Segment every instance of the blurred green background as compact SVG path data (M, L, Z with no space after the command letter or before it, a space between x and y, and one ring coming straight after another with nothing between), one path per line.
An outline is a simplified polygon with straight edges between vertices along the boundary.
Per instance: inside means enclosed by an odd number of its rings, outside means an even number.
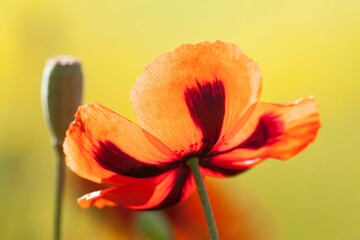
M275 1L260 0L246 1L159 1L119 1L73 0L55 1L33 0L1 1L0 3L0 181L0 239L50 239L52 226L53 182L54 155L49 145L49 133L44 124L40 101L40 87L42 71L47 58L59 54L69 54L77 56L82 60L86 78L84 102L99 102L134 120L135 116L129 102L129 90L145 65L151 62L158 54L172 50L180 44L220 40L232 42L240 46L246 54L258 62L262 71L264 83L262 101L284 102L314 94L320 107L323 125L316 142L305 151L288 162L269 160L243 175L234 178L217 181L225 186L225 191L246 200L259 202L271 218L278 234L276 238L281 240L358 239L360 234L360 173L360 155L359 146L360 126L360 1L327 0ZM96 220L96 210L82 210L75 202L75 198L85 192L67 191L64 216L64 231L67 239L113 239L105 222ZM263 215L258 213L250 221L264 221ZM241 192L244 187L251 197Z

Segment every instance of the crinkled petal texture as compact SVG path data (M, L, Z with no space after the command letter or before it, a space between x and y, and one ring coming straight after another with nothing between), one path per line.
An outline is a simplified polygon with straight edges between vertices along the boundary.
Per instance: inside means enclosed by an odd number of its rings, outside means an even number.
M246 123L234 137L225 141L217 150L217 155L213 157L209 160L210 164L216 171L216 167L235 170L236 169L240 170L252 167L266 158L288 159L298 153L314 140L320 127L320 122L319 111L313 98L307 98L298 100L288 104L280 104L258 103L253 113ZM212 175L217 175L216 172L212 174L208 173Z
M75 116L75 120L70 126L68 130L64 145L64 151L66 155L66 163L68 167L82 177L95 182L115 184L121 182L122 176L133 177L151 177L151 175L158 175L170 168L172 162L177 156L163 144L153 136L142 129L137 125L99 104L88 104L79 108Z
M147 66L131 91L131 102L142 127L153 134L173 150L179 153L184 154L197 151L202 148L210 147L221 141L224 136L231 135L241 126L242 117L252 104L257 102L261 88L261 76L257 64L244 55L242 51L234 44L219 42L212 43L205 42L195 45L183 45L172 52L163 54L156 58L154 62Z

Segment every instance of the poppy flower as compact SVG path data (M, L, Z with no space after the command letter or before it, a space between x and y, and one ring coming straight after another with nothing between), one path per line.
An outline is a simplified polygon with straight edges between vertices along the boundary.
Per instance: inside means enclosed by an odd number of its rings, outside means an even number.
M161 55L146 67L131 91L131 101L140 124L138 125L97 103L88 104L79 108L68 130L64 145L67 166L78 175L93 182L111 185L112 187L87 194L77 200L81 207L88 207L92 205L99 207L121 205L134 209L158 209L172 206L186 199L195 190L195 182L187 163L190 158L197 157L203 176L227 177L242 173L268 158L288 159L298 153L314 140L320 126L318 108L311 97L284 104L260 103L259 99L262 83L258 65L250 59L235 45L218 41L214 43L204 42L194 45L182 45L172 52Z

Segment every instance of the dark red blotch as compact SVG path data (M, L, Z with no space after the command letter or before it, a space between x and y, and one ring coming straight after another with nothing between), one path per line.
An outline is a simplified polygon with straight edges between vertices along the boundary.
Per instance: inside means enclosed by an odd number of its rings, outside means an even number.
M196 126L200 128L203 136L202 143L203 144L202 151L205 152L210 151L213 146L215 145L219 138L221 133L224 118L225 110L225 90L223 82L217 79L215 81L202 83L197 82L196 86L191 88L187 88L184 93L184 97L190 114Z
M185 164L181 164L177 171L175 182L173 187L169 194L166 197L159 205L151 209L161 209L172 206L176 204L180 201L183 196L183 190L186 183L191 175L191 171L190 170Z
M270 143L269 141L274 139L277 135L279 135L282 131L283 126L280 121L278 121L276 116L274 115L263 115L259 120L258 124L253 133L243 142L236 147L237 148L258 149Z
M276 119L278 118L274 115L268 115L264 115L260 118L258 123L253 133L244 141L235 147L225 151L221 152L212 152L208 157L210 158L205 158L200 161L201 166L210 170L220 173L225 176L232 176L243 172L252 167L250 166L246 167L243 169L237 169L237 170L221 167L214 165L211 161L211 157L214 156L224 154L232 151L236 149L258 149L266 145L271 144L276 140L276 136L282 133L283 126L281 122Z
M155 165L142 162L124 152L116 145L110 141L100 141L98 147L94 151L94 157L99 164L104 168L108 170L121 175L126 176L137 178L143 178L156 176L177 167L179 164L179 162L175 162L164 164Z

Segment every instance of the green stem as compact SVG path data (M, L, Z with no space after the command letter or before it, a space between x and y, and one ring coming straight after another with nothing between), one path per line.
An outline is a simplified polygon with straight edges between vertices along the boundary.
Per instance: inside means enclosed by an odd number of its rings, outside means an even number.
M65 173L64 159L65 157L64 155L62 146L58 144L54 144L54 149L56 154L55 177L55 203L54 222L54 226L53 239L56 240L60 240L61 238L61 221L62 203Z
M215 220L208 196L202 176L199 167L199 159L196 157L190 159L187 163L191 170L194 176L195 181L197 186L197 190L200 198L203 210L205 215L211 240L218 240L219 238Z

